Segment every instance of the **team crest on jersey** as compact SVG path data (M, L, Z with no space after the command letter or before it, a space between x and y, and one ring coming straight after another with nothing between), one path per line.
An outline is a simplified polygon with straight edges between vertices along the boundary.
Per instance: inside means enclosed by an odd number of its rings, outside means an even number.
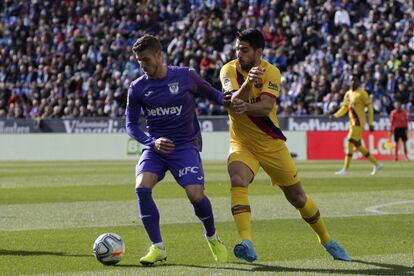
M170 83L168 84L170 93L174 95L178 93L179 91L179 83L177 82L173 82L175 83Z
M280 88L278 84L274 83L273 84L270 80L268 83L268 88L276 91L279 91Z

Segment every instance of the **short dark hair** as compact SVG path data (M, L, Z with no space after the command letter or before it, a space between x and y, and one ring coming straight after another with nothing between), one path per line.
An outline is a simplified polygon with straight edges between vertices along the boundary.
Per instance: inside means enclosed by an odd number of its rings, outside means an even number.
M137 39L132 48L133 52L137 54L142 51L149 49L155 52L163 51L162 50L162 46L160 42L155 36L149 35L145 35Z
M256 50L260 48L263 49L265 48L265 39L263 35L259 30L251 28L250 28L237 32L236 38L240 40L241 41L245 41L249 43L252 47L252 48Z
M353 73L352 75L353 79L359 81L357 82L361 82L361 74L357 73Z

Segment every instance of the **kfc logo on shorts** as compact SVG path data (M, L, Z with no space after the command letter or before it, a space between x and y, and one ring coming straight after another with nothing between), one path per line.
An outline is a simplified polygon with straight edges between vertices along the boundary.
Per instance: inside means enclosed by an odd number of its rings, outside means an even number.
M178 93L179 91L179 83L177 82L173 82L175 83L170 83L168 84L170 93L174 95Z
M179 170L179 177L181 177L188 174L189 173L197 174L199 171L199 167L193 166L195 167L185 167Z

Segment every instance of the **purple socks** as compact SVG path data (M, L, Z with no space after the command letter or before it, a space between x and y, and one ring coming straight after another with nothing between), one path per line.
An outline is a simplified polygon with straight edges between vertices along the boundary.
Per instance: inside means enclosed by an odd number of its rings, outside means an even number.
M208 198L205 196L200 202L192 203L196 215L200 220L202 223L204 227L205 233L207 237L212 237L215 233L216 232L214 224L214 218L212 210L211 204Z
M140 217L150 240L154 244L162 242L159 221L160 221L159 214L157 207L152 197L152 189L148 188L136 188L136 192L138 200L138 206Z

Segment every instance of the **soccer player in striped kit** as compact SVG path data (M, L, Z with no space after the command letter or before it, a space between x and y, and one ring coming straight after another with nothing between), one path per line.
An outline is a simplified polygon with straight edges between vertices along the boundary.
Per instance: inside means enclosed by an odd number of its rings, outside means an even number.
M350 261L350 257L346 250L335 241L330 235L316 203L311 197L307 196L302 187L297 169L285 143L286 139L279 127L277 116L276 100L280 92L281 75L279 69L262 58L265 42L263 35L258 29L247 29L237 33L236 52L237 59L230 61L221 68L220 77L224 93L232 93L231 105L228 110L230 121L230 151L228 159L228 168L231 184L231 209L236 226L242 241L235 245L233 252L236 257L251 262L257 260L257 255L253 243L251 224L251 207L249 202L248 187L253 181L261 166L270 178L273 185L280 188L291 205L297 209L300 215L316 234L321 244L335 260Z
M351 89L345 93L342 106L333 116L334 118L338 118L348 113L349 119L349 125L348 140L343 168L335 173L335 175L344 175L349 174L349 167L352 159L354 148L364 155L373 165L371 175L376 175L381 168L382 170L382 164L378 162L362 144L361 141L362 134L364 130L366 120L365 109L367 106L368 110L368 116L369 130L374 131L373 118L373 108L367 92L362 88L360 86L360 81L359 76L354 74L350 78Z

